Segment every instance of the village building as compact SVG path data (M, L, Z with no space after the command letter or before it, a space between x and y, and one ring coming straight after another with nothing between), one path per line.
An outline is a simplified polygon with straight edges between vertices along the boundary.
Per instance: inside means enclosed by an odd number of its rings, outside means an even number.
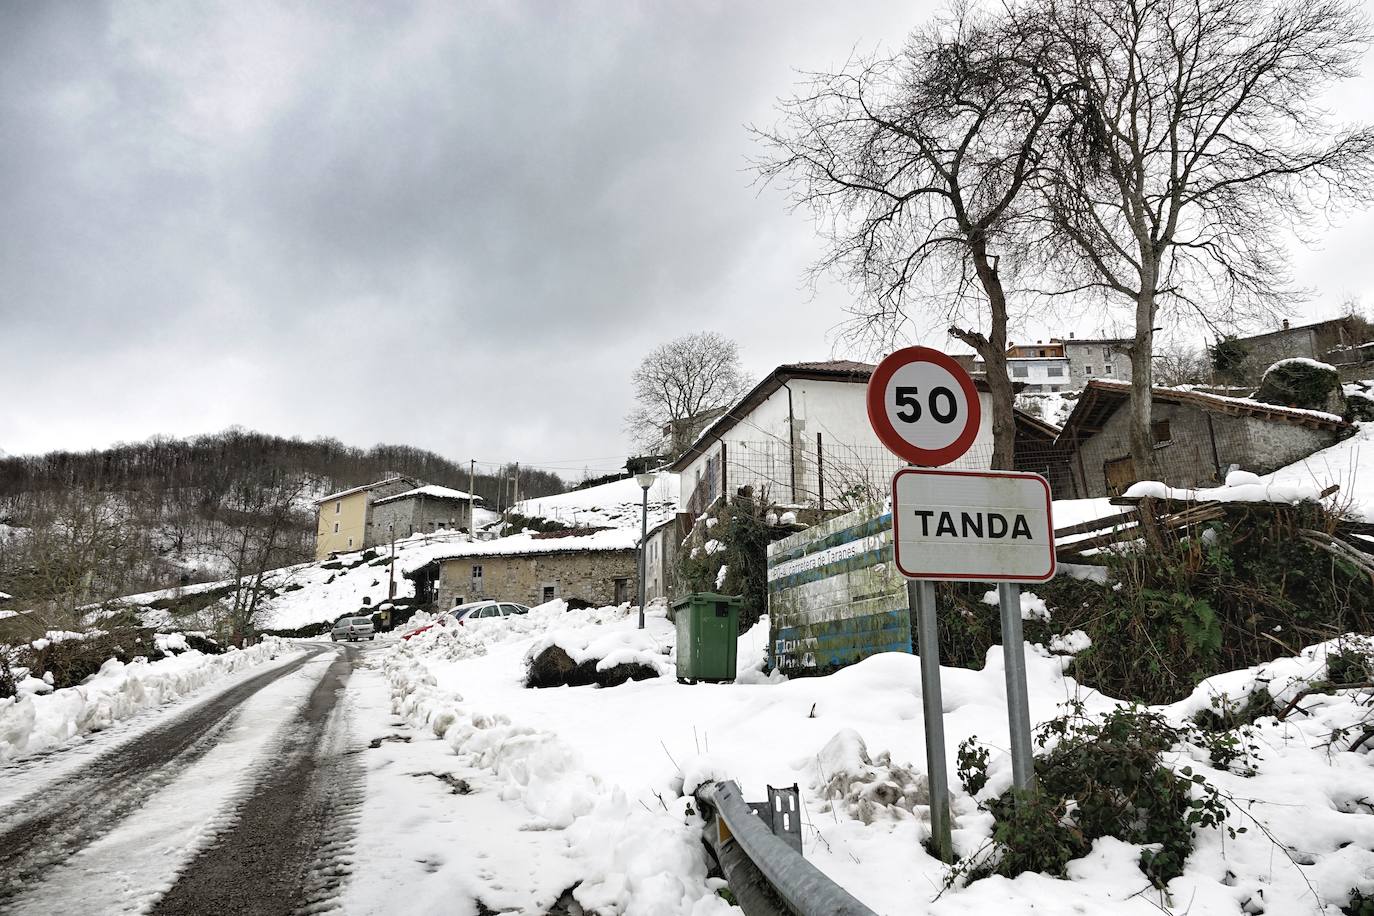
M681 475L683 511L696 518L721 497L732 499L743 491L774 504L829 512L845 511L882 498L888 493L892 475L905 464L881 443L869 422L866 403L867 384L874 367L860 362L836 361L787 364L777 367L712 424L667 469ZM990 467L993 448L991 424L991 397L985 380L975 380L981 404L981 419L976 438L968 452L949 467L979 469ZM1045 448L1044 424L1035 420L1037 428L1028 441L1027 461L1052 460L1059 452ZM1027 414L1017 411L1018 426L1028 420Z
M649 531L646 539L645 558L645 601L650 604L656 601L669 603L680 595L678 570L682 543L692 529L692 519L691 515L685 514L666 520Z
M317 521L316 560L327 559L331 554L363 549L378 543L373 522L376 501L417 488L421 482L407 476L395 476L328 495L316 501Z
M469 541L459 534L407 552L409 558L402 572L416 583L416 598L423 604L444 608L471 601L493 599L536 605L560 597L576 606L638 603L638 552L642 520L648 518L645 559L651 573L645 577L648 600L665 595L676 580L677 550L682 538L672 534L679 528L677 475L659 472L647 492L647 517L643 490L633 477L517 503L513 513L534 528L548 526L551 530L529 530L490 540Z
M462 491L437 485L424 485L393 495L374 500L370 535L375 537L377 543L386 543L391 537L402 538L416 534L448 529L471 531L473 503L481 509L482 500ZM370 541L364 546L373 546Z
M1066 390L1071 386L1070 365L1062 344L1038 342L1034 344L1012 345L1007 350L1007 372L1012 381L1026 386L1020 390L1029 393L1050 393Z
M1177 487L1207 487L1221 485L1230 470L1239 469L1266 474L1335 443L1353 428L1335 414L1272 405L1252 400L1160 387L1153 390L1152 426L1155 465L1152 476ZM1092 497L1118 495L1140 479L1129 452L1129 383L1093 380L1084 389L1057 440L1066 457L1077 495Z
M1033 393L1051 393L1065 390L1071 387L1069 362L1060 343L1038 341L1034 344L1011 344L1006 350L1007 373L1010 379L1019 386L1018 392ZM986 366L982 361L974 359L973 372L986 373Z
M1374 354L1369 352L1371 341L1369 324L1357 315L1346 316L1295 326L1285 319L1279 329L1249 337L1235 338L1232 342L1245 355L1232 375L1256 384L1269 366L1280 360L1290 358L1306 358L1331 363L1365 365Z
M901 462L880 443L869 422L865 402L866 385L874 367L865 363L843 360L787 364L777 367L717 419L667 469L682 476L683 510L696 516L722 495L732 497L746 486L755 496L782 505L811 506L824 510L858 504L884 491ZM979 383L984 413L977 438L965 465L988 467L991 453L991 422L985 383Z
M1079 390L1095 379L1129 382L1132 378L1132 371L1129 357L1123 348L1132 344L1132 340L1125 338L1098 338L1079 339L1071 332L1069 338L1052 338L1053 342L1061 346L1068 365L1069 388Z
M417 599L441 609L488 598L534 606L560 597L577 606L601 606L638 602L637 553L639 530L610 529L591 532L528 532L491 541L465 541L436 546L408 564L403 573L417 583Z

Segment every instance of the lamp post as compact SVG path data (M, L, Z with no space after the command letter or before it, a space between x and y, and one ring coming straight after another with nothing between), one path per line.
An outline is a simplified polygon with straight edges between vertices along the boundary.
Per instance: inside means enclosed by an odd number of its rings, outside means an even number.
M649 489L654 483L657 477L656 472L646 472L635 475L635 480L642 490L641 537L639 545L638 568L638 590L639 612L638 628L642 630L645 626L646 578L647 502Z
M393 522L389 526L389 534L391 550L391 554L389 566L389 581L388 598L394 600L396 589L394 575L395 560L396 556L395 539L395 526Z

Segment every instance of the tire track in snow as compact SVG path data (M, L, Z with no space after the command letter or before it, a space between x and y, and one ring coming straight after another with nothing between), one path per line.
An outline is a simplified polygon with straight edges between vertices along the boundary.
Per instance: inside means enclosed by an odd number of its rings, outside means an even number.
M139 809L147 800L210 751L235 720L242 703L266 686L294 672L325 649L309 649L301 657L253 677L189 709L177 717L104 752L83 769L15 802L0 819L0 905L20 892L50 866L61 863L117 826L122 820Z
M180 878L153 909L153 913L279 914L325 912L331 908L349 874L354 828L361 800L363 773L356 759L358 747L349 747L345 708L338 704L358 653L350 646L334 660L298 715L284 727L277 762L261 772L258 787L232 815L233 824L185 867Z

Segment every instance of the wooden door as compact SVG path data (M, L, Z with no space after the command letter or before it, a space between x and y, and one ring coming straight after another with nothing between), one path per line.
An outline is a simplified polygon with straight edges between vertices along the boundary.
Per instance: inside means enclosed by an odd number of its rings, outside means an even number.
M1104 462L1104 474L1108 494L1113 496L1120 495L1137 480L1133 463L1130 455Z

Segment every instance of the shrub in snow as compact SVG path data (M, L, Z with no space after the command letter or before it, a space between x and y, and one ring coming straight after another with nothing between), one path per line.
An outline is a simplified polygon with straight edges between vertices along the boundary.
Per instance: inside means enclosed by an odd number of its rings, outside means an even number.
M1334 367L1308 359L1294 358L1277 361L1267 369L1254 396L1256 400L1271 404L1341 413L1342 401L1339 373Z
M1367 422L1374 421L1374 395L1367 391L1350 386L1345 389L1346 411L1344 418L1352 422Z
M1290 505L1271 503L1221 502L1225 517L1190 528L1157 548L1124 550L1101 557L1118 588L1062 576L1034 588L1052 614L1052 624L1026 619L1026 639L1057 652L1075 648L1071 669L1076 680L1115 698L1148 703L1172 703L1190 695L1200 681L1222 672L1248 668L1297 651L1292 633L1374 632L1374 584L1369 576L1300 535L1303 530L1338 531L1339 519L1331 510L1313 501ZM997 614L979 600L987 586L940 586L938 601L950 611L940 616L941 656L962 667L981 668L987 650L1001 642ZM1220 488L1220 492L1256 487L1240 475L1237 487Z
M870 757L863 738L853 729L843 729L835 734L818 752L813 765L812 787L824 800L821 810L828 811L838 807L865 824L871 824L879 818L896 818L912 815L918 806L929 807L929 791L925 774L892 763L890 752L884 751L875 758Z
M951 881L962 877L972 880L995 874L1011 877L1029 870L1064 877L1069 861L1088 855L1097 839L1112 837L1142 847L1138 865L1159 889L1181 873L1194 844L1195 829L1225 828L1231 837L1245 830L1226 827L1228 808L1219 791L1186 766L1175 773L1160 757L1185 741L1207 741L1203 734L1173 727L1160 714L1137 708L1121 707L1098 718L1085 716L1081 705L1071 704L1068 712L1039 726L1037 741L1050 749L1035 759L1037 791L1024 794L1008 791L980 805L996 819L991 842L955 868ZM967 757L961 747L960 774L971 789L969 779L986 781L986 760Z

